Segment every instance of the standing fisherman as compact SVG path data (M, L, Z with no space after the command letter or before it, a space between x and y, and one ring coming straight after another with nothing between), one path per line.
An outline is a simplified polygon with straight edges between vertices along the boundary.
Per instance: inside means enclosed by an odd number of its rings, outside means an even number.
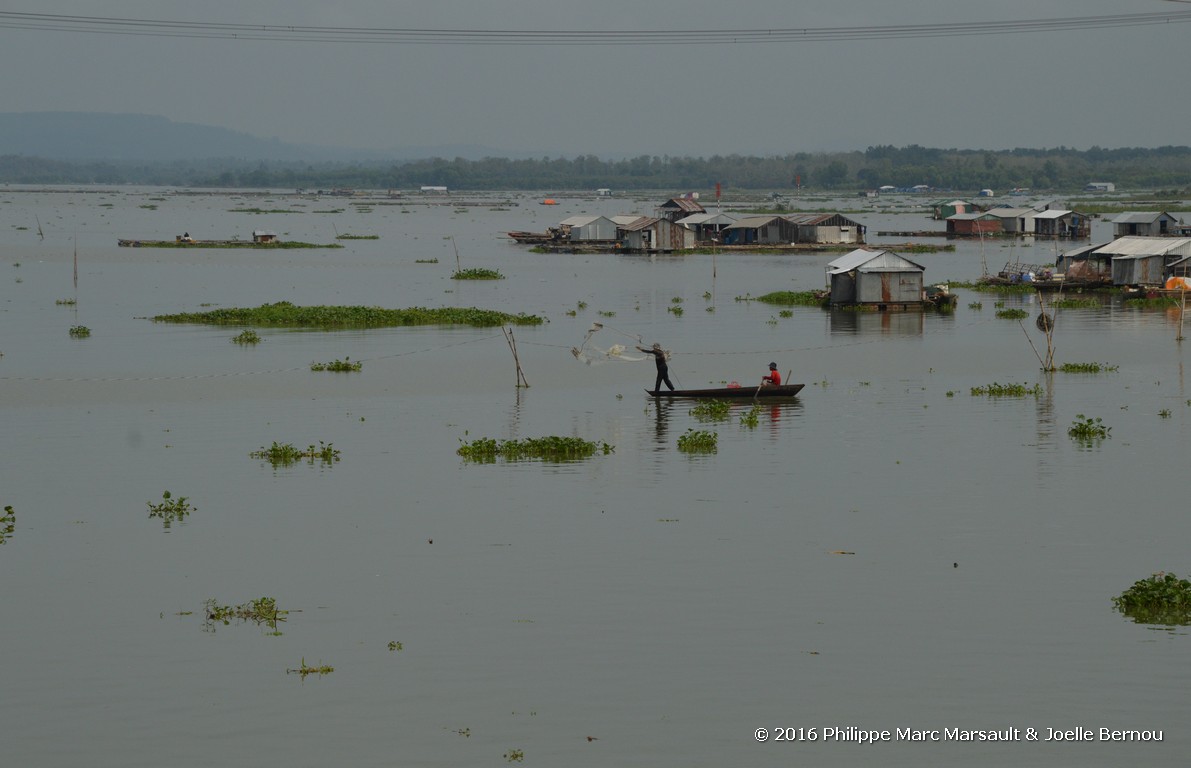
M653 355L654 357L657 370L657 377L655 383L654 394L660 393L660 387L663 382L667 385L670 391L674 391L675 389L668 376L668 367L666 359L667 353L664 351L659 343L654 343L651 348L647 348L640 346L635 347L639 350Z

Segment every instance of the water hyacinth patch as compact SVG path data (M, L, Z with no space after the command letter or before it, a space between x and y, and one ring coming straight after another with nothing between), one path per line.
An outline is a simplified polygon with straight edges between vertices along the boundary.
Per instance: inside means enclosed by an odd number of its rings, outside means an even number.
M451 276L452 279L459 280L495 280L504 279L504 275L497 270L485 268L471 268L469 269L456 271Z
M468 443L460 439L460 447L455 452L466 460L480 462L494 462L498 457L510 461L537 459L555 461L571 461L590 457L600 453L607 455L614 451L614 447L605 442L598 443L575 437L548 436L540 438L528 438L517 440L497 440L489 438L481 438Z
M706 400L698 403L688 411L692 416L701 421L714 421L726 419L729 415L731 404L725 400Z
M263 340L256 331L251 329L246 329L238 335L231 338L230 342L242 345L254 345L259 343Z
M677 439L678 450L688 453L715 453L718 448L718 434L710 431L702 430L697 431L692 428Z
M279 444L275 440L269 448L263 447L256 451L250 452L250 457L267 461L275 467L291 465L305 459L313 465L316 460L326 465L330 465L340 461L340 451L333 448L333 444L320 441L317 449L312 443L304 450L299 450L292 444Z
M523 314L514 315L490 310L457 307L392 309L358 306L296 306L289 302L283 301L254 308L228 308L196 313L183 313L154 316L153 321L158 322L271 327L339 329L375 328L432 325L468 325L476 327L492 327L506 324L519 325L537 325L543 322L541 317Z
M354 363L350 361L350 356L341 361L337 359L331 362L325 363L312 362L310 367L312 371L351 372L357 372L362 370L362 362L358 361Z
M1038 383L1031 387L1026 384L1005 384L993 383L982 387L972 387L969 393L973 396L1006 397L1023 397L1032 395L1036 397L1041 394L1042 388Z
M1179 578L1174 574L1160 571L1145 579L1137 581L1120 595L1111 599L1117 610L1137 623L1166 625L1170 626L1191 624L1191 581Z

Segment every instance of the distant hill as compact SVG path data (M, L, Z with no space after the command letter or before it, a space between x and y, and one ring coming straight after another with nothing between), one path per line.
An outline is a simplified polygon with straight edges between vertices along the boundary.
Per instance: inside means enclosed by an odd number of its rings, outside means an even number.
M0 155L18 155L64 161L104 161L158 163L230 158L255 162L392 162L437 157L476 160L486 157L510 157L509 153L487 147L473 146L407 147L388 150L362 150L287 143L214 126L177 122L155 115L78 112L27 112L23 113L0 113Z

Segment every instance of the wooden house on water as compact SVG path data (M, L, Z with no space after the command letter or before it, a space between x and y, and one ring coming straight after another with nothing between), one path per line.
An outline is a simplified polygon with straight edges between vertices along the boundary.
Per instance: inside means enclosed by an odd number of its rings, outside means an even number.
M570 242L611 242L617 240L617 224L607 217L590 215L577 215L566 218L559 223L559 230Z
M276 232L265 230L257 230L252 233L253 242L262 244L267 243L274 243L278 241L278 236Z
M1099 252L1106 244L1101 243L1067 250L1056 259L1055 271L1063 275L1063 281L1079 284L1093 284L1112 283L1112 254Z
M1119 286L1155 286L1164 284L1167 275L1167 267L1191 255L1191 238L1139 237L1122 237L1101 248L1096 252L1111 257L1112 284Z
M948 235L963 236L998 235L1002 233L1002 224L1001 219L984 212L959 213L946 218L946 231Z
M876 251L862 248L853 251L830 262L826 269L831 305L875 305L882 310L921 307L924 299L924 267L888 250Z
M1119 238L1131 236L1150 237L1172 235L1178 222L1175 217L1165 212L1123 212L1109 220L1113 225L1113 236Z
M1085 214L1068 210L1052 209L1037 213L1034 217L1036 235L1042 237L1085 239L1090 237L1091 225L1090 217Z
M793 244L798 241L798 225L789 219L778 215L763 215L743 218L736 222L723 228L722 232L724 245L760 245Z
M640 217L631 223L619 226L617 230L617 240L622 250L640 252L668 252L688 250L695 248L695 235L693 231L666 219L653 217Z
M840 214L817 213L815 214L788 214L784 217L794 223L797 228L797 236L795 242L802 243L831 244L864 244L866 227Z
M663 218L672 222L677 222L678 220L693 214L706 213L706 209L694 198L684 197L670 199L657 207L658 218Z
M723 213L712 213L708 212L687 216L678 220L678 224L694 231L696 240L700 242L719 241L722 229L738 221L738 217Z

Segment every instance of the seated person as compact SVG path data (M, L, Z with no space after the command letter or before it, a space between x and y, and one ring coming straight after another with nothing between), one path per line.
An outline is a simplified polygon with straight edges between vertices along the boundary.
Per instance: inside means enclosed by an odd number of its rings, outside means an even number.
M769 373L762 378L762 385L772 385L777 386L781 384L781 376L779 371L778 371L776 362L771 362L769 365Z

